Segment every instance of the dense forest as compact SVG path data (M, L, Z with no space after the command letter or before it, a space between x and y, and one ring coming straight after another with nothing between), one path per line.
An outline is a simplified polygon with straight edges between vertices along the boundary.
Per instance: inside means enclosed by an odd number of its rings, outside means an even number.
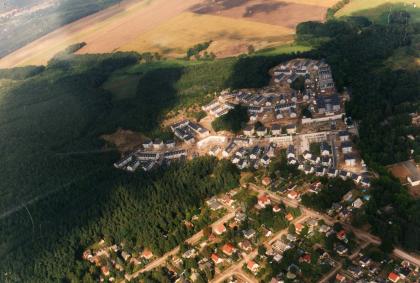
M202 205L205 198L238 186L238 171L231 163L210 158L199 158L189 163L178 164L153 172L149 175L143 174L129 175L117 172L109 166L85 181L61 191L59 197L55 196L48 197L33 206L28 206L28 211L22 210L13 217L4 219L1 223L2 253L5 254L5 249L14 249L2 257L1 274L9 273L8 279L18 282L38 282L68 280L78 281L88 277L89 263L81 261L81 253L85 248L103 238L112 243L124 243L128 250L149 248L158 255L176 246L203 226L196 225L193 229L188 229L182 222ZM19 233L24 233L25 243L14 237ZM200 223L204 225L209 225L204 218Z

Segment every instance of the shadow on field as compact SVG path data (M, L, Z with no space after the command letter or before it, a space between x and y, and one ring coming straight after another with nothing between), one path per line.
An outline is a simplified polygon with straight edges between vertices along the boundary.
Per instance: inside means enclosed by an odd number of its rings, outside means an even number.
M294 54L271 56L261 56L259 55L243 57L239 58L233 68L232 72L230 76L226 82L226 86L234 89L245 88L260 88L265 86L269 84L270 80L269 70L275 66L281 63L294 58L304 56L303 54L299 54L293 53Z

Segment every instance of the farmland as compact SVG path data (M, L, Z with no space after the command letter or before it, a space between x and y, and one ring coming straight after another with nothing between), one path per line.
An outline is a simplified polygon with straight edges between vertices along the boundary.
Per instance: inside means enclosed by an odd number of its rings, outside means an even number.
M419 8L420 2L419 0L371 0L367 1L363 0L354 0L346 5L335 14L339 17L341 16L358 15L370 16L364 13L369 13L371 14L376 11L382 7L387 7L382 11L389 11L390 4L400 4L406 8L410 6L412 7L414 2Z
M214 40L207 51L215 53L219 57L228 57L245 52L251 43L256 49L273 47L277 45L289 43L293 40L294 28L300 22L310 20L324 20L327 8L336 2L335 0L322 1L310 0L270 1L252 0L246 1L230 0L218 1L217 7L211 6L211 2L202 0L168 1L161 0L147 1L127 0L104 10L69 24L50 33L1 59L0 67L9 67L33 64L46 64L48 60L68 46L80 42L87 42L86 46L77 52L81 54L90 53L104 53L118 51L158 52L167 57L177 57L185 55L186 50L195 44L210 40Z

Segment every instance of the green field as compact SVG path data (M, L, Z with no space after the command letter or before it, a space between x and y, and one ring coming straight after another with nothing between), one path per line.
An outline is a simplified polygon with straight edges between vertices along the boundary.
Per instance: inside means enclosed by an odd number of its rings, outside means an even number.
M415 13L420 9L420 0L368 0L370 1L362 0L350 0L350 2L341 9L334 15L337 17L358 15L369 16L375 18L379 16L377 15L385 12L389 12L390 8L393 9L393 7L398 8L403 7L403 8ZM412 7L414 2L416 4L417 8Z
M145 75L163 70L179 70L181 74L179 78L173 86L177 94L177 102L171 106L176 108L185 108L195 103L203 104L212 98L206 95L222 89L229 86L227 82L234 71L234 67L238 60L237 58L227 58L222 60L210 61L192 61L172 59L168 59L161 61L156 61L146 64L140 64L128 67L124 69L116 71L107 81L103 86L107 90L113 92L113 98L117 100L130 98L135 99L136 93L142 90L138 83ZM292 44L293 45L284 45L273 48L259 50L252 56L267 56L269 57L310 51L312 47Z

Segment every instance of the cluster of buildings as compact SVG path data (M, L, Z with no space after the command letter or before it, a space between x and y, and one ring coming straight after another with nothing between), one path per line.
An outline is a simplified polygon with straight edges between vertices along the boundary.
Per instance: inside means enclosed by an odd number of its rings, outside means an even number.
M145 171L148 171L158 165L161 165L165 163L169 163L175 160L182 159L187 157L187 150L180 148L176 148L175 141L171 140L164 141L157 139L153 141L148 139L145 139L142 144L142 148L135 151L131 153L115 163L114 162L114 167L120 169L127 170L125 171L133 172L140 168Z
M320 93L328 93L330 94L335 92L335 85L333 79L332 72L330 66L326 62L322 61L307 59L295 59L287 62L283 64L278 65L271 71L273 75L273 79L275 84L290 84L300 77L305 77L305 83L315 83L319 89Z
M272 143L267 146L262 146L256 145L252 147L242 147L238 148L231 158L231 162L236 165L239 169L252 168L258 169L261 166L266 167L270 164L271 160L275 155L275 151L276 145Z
M401 282L418 282L419 278L419 267L412 264L406 261L395 261L392 259L388 261L386 260L379 262L368 256L366 251L358 254L355 258L351 260L351 263L348 267L344 268L337 273L335 277L335 282L341 283L358 282L389 282L394 283ZM394 267L390 273L383 270L388 269L389 265Z
M170 127L173 132L175 136L184 142L191 144L195 142L197 137L201 138L205 137L209 135L209 130L196 123L192 122L188 120L184 120L182 121L174 124Z
M301 106L305 106L314 116L328 116L333 115L342 111L342 98L337 95L330 67L326 62L307 59L295 59L275 67L270 72L273 78L270 86L258 89L245 89L234 91L225 90L214 100L201 108L213 117L219 117L225 114L236 105L240 104L247 107L251 121L260 121L268 119L274 119L278 120L287 119L298 119ZM304 90L296 90L290 86L299 78L303 81Z
M295 149L294 145L289 145L286 152L288 164L298 166L298 169L307 174L314 174L317 176L326 176L332 178L338 177L344 180L351 179L357 184L360 184L365 187L370 187L370 179L366 176L351 172L350 171L337 169L338 158L338 154L333 152L333 147L326 141L319 142L319 154L308 150L304 151L302 155L298 155ZM346 131L340 131L339 135L342 142L340 146L344 160L346 166L354 166L356 162L356 157L352 155L353 147L349 139L350 134Z
M82 256L84 260L88 261L100 270L100 278L101 282L105 280L105 277L110 283L116 280L115 276L117 272L124 272L129 264L133 264L135 266L143 266L155 257L149 249L145 249L141 252L134 254L129 253L125 248L124 250L124 244L119 245L115 244L110 246L106 245L105 241L101 240L100 242L95 245L94 244L95 248L88 249L84 251Z
M145 171L148 171L157 166L164 164L168 164L174 161L186 158L188 154L187 150L179 145L178 147L174 140L167 140L165 141L158 139L153 140L145 139L142 144L141 148L131 153L115 163L114 162L114 167L128 171L133 172L140 168ZM171 129L176 137L185 143L190 145L194 144L197 138L202 138L209 135L209 130L196 123L187 120L182 121L171 125Z

